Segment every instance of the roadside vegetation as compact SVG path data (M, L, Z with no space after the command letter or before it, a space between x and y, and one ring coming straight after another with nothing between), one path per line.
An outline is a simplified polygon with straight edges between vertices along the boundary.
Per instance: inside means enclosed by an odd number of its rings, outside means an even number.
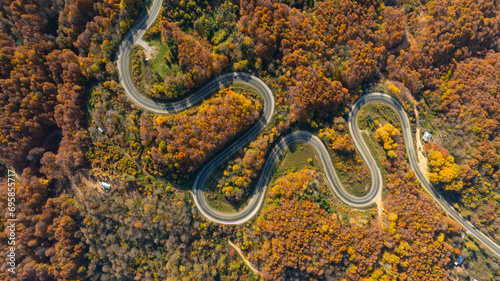
M314 163L300 164L295 172L286 161L271 185L262 210L249 222L239 226L219 225L206 220L195 207L189 190L199 168L258 120L263 102L243 90L225 89L179 115L159 116L143 111L129 101L120 84L115 59L122 37L133 26L147 1L93 0L3 0L0 6L0 169L1 178L0 209L8 210L6 170L16 170L16 228L16 244L22 249L16 257L17 279L22 280L246 280L329 279L370 280L447 280L453 277L498 280L499 259L462 234L459 226L443 214L432 199L420 188L408 166L396 121L381 107L372 129L367 118L379 109L366 112L366 139L384 174L385 191L384 212L349 209L329 194ZM348 134L331 124L335 117L346 117L354 100L375 86L390 81L396 88L385 86L410 114L414 105L421 111L422 126L433 131L433 144L428 147L434 180L440 191L467 220L498 242L500 238L500 86L500 7L496 1L444 0L413 1L353 0L331 1L247 0L238 1L164 0L161 15L144 39L152 50L135 47L131 66L136 84L143 94L162 101L184 98L224 72L236 71L249 72L263 80L275 94L276 110L271 125L222 167L215 182L218 199L245 202L273 144L292 130L303 129L325 134L327 144L334 152L337 142L349 144ZM352 182L352 194L365 192L365 177L360 182L353 172L366 173L354 153L340 149L339 171L345 170L345 183ZM255 277L227 243L230 238L263 274ZM96 192L94 187L102 180L111 184L111 192ZM462 272L452 264L459 254L467 255ZM5 269L0 274L1 281L12 278ZM7 245L7 238L2 235L0 245ZM0 219L0 228L4 229L8 222Z
M299 171L307 167L312 168L316 170L321 173L324 173L322 164L319 156L312 146L306 143L302 143L293 143L283 154L280 159L277 163L271 176L269 184L271 185L279 178L287 174L294 172Z
M364 106L359 113L358 123L359 127L362 131L362 136L371 152L381 172L384 187L383 194L384 200L389 192L385 189L388 178L388 174L384 164L397 156L393 149L401 145L406 157L406 146L402 138L402 129L398 115L393 109L383 104L374 103ZM392 137L396 137L399 141L393 142Z
M471 236L467 235L464 239L464 243L461 249L457 249L456 253L464 257L464 261L462 265L453 267L452 276L461 280L471 280L475 279L480 280L496 280L500 278L500 259L496 258L492 253Z
M325 145L330 154L330 158L345 189L352 195L360 197L367 194L371 187L371 176L367 166L360 154L355 147L354 143L347 129L348 125L345 119L340 117L334 119L331 126L320 130L318 135Z
M223 164L222 167L227 166L231 167L229 171L219 168L210 176L205 189L205 195L210 205L218 210L226 212L237 212L246 206L248 199L252 196L255 189L256 181L252 181L244 190L246 191L240 200L231 200L232 196L227 196L227 187L233 182L229 181L224 181L225 177L227 178L234 168L235 164L232 160L227 164ZM323 171L321 162L315 150L309 145L305 143L294 143L284 152L275 166L267 187L272 185L276 179L291 172L295 172L307 167ZM226 192L222 192L218 185L224 185ZM235 170L243 168L237 166Z
M169 87L165 88L165 78L170 77L181 70L178 62L172 61L177 57L172 54L172 50L176 50L176 46L172 47L157 40L149 42L148 50L144 49L141 45L135 45L132 50L131 55L131 65L133 81L140 93L156 100L173 100L177 98L180 93L187 92L183 85L177 84L172 88L173 84L168 84Z

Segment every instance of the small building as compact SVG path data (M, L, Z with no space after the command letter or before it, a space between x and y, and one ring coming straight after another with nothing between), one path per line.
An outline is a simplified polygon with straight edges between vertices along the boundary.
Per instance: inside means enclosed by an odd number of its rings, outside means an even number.
M463 262L465 259L462 255L459 255L456 261L454 262L455 266L461 266Z
M432 136L431 133L427 132L425 132L423 136L423 140L424 142L428 142L431 141Z
M110 186L111 188L110 184L109 184L105 182L99 182L100 185L103 190L110 190Z
M99 132L104 133L104 130L100 127L98 127Z

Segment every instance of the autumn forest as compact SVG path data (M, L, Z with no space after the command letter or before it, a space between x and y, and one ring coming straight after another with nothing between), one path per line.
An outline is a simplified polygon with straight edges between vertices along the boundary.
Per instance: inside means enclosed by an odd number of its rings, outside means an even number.
M0 193L2 261L10 252L9 207L15 206L15 275L7 262L1 262L0 280L474 280L499 280L500 258L469 234L436 203L433 196L443 197L462 217L500 246L500 2L491 0L163 0L159 16L132 50L129 65L133 83L142 95L160 103L183 100L223 73L248 72L270 86L276 105L269 126L210 174L206 188L206 201L221 212L239 212L249 201L271 150L286 134L303 129L320 137L347 192L361 197L370 191L371 173L356 147L348 125L350 109L359 97L377 91L397 99L407 113L422 165L438 194L428 194L409 165L401 121L390 107L374 104L362 108L358 122L364 139L381 172L384 187L380 201L359 209L345 204L330 188L317 154L304 143L289 148L273 169L262 206L252 219L236 226L211 222L197 209L191 190L197 175L204 165L258 123L264 111L264 100L251 88L238 85L223 88L183 111L167 115L148 111L131 102L120 82L117 61L120 43L153 2L145 0L0 0ZM422 141L423 131L432 133L431 142ZM15 181L15 202L9 205L13 196L9 182ZM458 258L464 258L463 264L454 265ZM99 182L111 184L107 191Z

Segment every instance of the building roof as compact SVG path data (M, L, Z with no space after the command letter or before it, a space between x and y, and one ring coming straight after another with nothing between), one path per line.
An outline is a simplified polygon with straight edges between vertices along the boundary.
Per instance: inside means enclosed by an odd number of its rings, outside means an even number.
M424 132L423 139L423 140L427 142L431 140L432 135L428 132Z
M102 186L101 187L108 189L112 186L111 185L105 182L100 182L98 183Z
M462 255L459 255L456 261L455 260L455 265L461 265L465 259Z

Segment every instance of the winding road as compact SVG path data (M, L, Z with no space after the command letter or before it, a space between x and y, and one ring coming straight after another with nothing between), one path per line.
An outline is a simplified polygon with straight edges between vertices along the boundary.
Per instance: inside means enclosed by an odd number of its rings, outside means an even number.
M206 200L203 190L206 181L214 170L257 136L270 122L274 112L275 104L273 94L267 85L257 77L244 73L229 73L216 78L195 93L178 102L162 103L156 102L140 94L132 81L130 69L130 56L132 48L154 21L160 12L162 0L153 0L151 7L141 17L124 38L119 50L118 59L118 65L120 81L128 97L138 106L146 110L161 114L175 113L187 109L201 100L222 88L232 85L242 85L253 88L264 100L264 111L260 120L242 136L232 143L220 153L203 166L197 176L192 190L195 204L203 215L208 219L221 224L240 224L249 220L258 212L266 193L267 185L274 167L280 156L291 143L298 142L307 142L313 147L320 157L328 183L339 198L347 204L354 207L361 207L369 205L380 199L383 185L382 177L379 169L366 144L358 127L358 113L363 106L372 103L382 103L388 105L396 111L401 121L406 149L411 168L415 171L417 179L442 208L468 232L494 253L500 257L500 246L474 227L467 221L445 200L436 191L419 167L414 149L410 123L405 111L398 101L385 94L379 93L370 93L359 98L354 104L349 114L348 126L350 132L357 148L360 152L370 171L372 182L370 191L364 197L357 197L350 194L344 188L337 175L328 152L324 145L318 137L306 131L296 131L282 138L271 151L265 163L254 192L244 209L236 213L223 213L211 207Z

